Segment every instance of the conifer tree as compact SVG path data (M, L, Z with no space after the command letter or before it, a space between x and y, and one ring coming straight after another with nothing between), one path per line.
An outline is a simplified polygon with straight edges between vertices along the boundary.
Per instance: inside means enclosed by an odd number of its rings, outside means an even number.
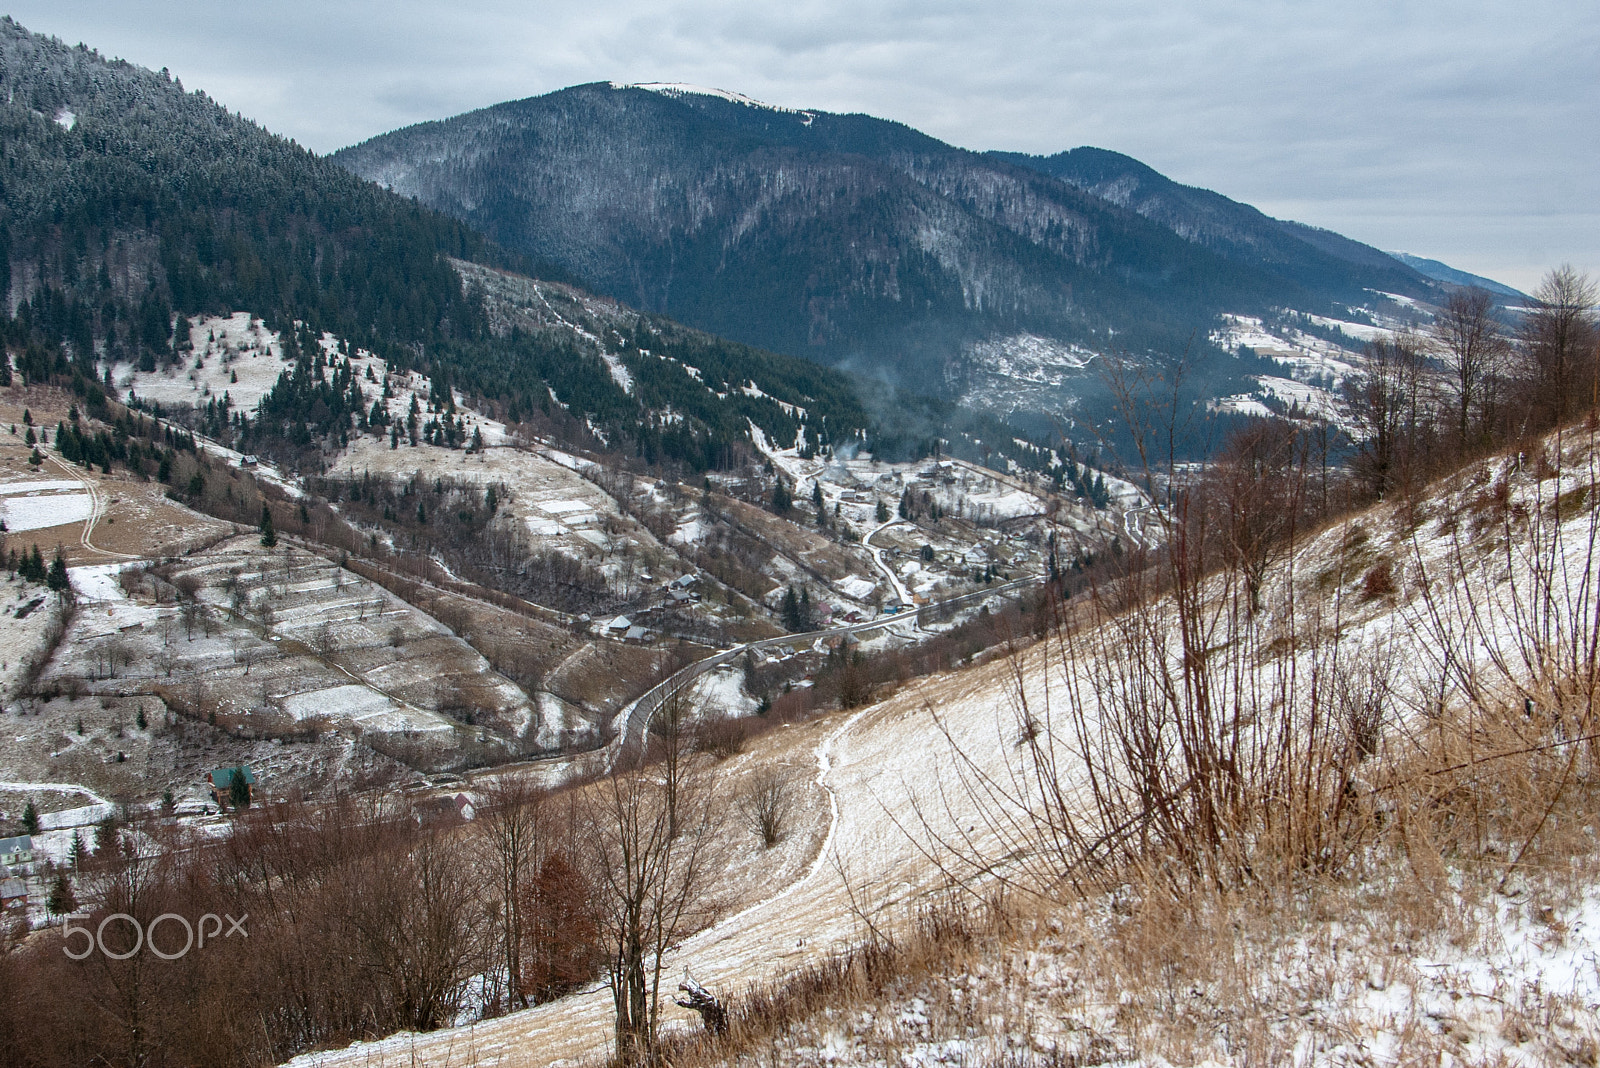
M237 812L249 807L251 801L249 784L246 780L243 766L233 769L229 789L229 802Z
M781 613L784 625L790 632L800 632L803 628L799 598L795 590L791 585L788 589L782 602Z
M64 597L70 596L70 582L61 549L58 547L56 554L50 565L45 579L47 587L52 591Z
M65 873L58 873L46 900L46 908L52 915L59 916L68 915L77 909L77 901L71 887L70 881ZM75 838L75 844L82 844Z
M277 543L277 539L270 510L267 505L263 502L260 523L260 544L269 549L275 547Z
M30 799L26 804L23 812L21 821L24 831L30 835L37 833L39 828L39 822L37 810L34 802Z

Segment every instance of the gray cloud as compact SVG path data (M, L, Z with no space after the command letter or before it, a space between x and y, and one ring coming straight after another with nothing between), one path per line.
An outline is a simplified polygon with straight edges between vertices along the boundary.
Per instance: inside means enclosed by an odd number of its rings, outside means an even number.
M227 5L186 0L19 0L10 11L23 25L175 74L227 105L320 152L404 125L590 80L683 81L733 89L775 103L882 115L967 147L1051 152L1086 143L1123 151L1176 178L1375 244L1424 254L1527 288L1548 267L1566 260L1600 274L1600 24L1586 0L1360 2L1337 0L1311 5L1238 0L998 0L807 0L761 5L707 0L596 0L586 5L480 0L454 5L293 0L268 5Z

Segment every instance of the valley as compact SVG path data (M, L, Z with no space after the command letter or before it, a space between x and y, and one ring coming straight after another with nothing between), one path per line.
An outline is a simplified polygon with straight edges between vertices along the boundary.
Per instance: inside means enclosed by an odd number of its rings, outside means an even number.
M323 156L159 72L26 30L0 18L0 983L0 1064L21 1068L378 1065L747 1068L1594 1064L1600 1045L1600 724L1600 391L1600 290L1580 269L1554 267L1531 292L1268 214L1105 149L973 152L898 122L669 82L596 81L400 128Z

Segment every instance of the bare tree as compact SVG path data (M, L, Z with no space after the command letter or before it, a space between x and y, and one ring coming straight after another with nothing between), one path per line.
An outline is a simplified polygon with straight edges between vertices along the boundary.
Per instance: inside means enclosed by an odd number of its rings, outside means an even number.
M486 863L500 921L500 936L509 1005L516 1007L528 1007L527 986L523 972L522 952L526 936L524 912L532 882L541 865L545 847L542 820L544 793L527 775L514 773L491 780L484 789L473 825Z
M1432 423L1430 380L1433 376L1418 340L1409 334L1399 334L1392 338L1375 340L1365 347L1365 374L1348 380L1344 391L1346 404L1356 421L1362 441L1351 463L1354 470L1372 496L1383 497L1410 479L1419 463Z
M659 991L664 956L706 908L702 899L712 863L714 811L708 786L699 776L686 775L677 780L674 797L654 768L635 766L615 769L602 783L584 815L583 835L588 847L597 928L606 947L608 976L615 1007L616 1056L621 1064L640 1064L653 1056L659 1020Z
M1489 392L1494 376L1501 371L1510 351L1510 346L1495 315L1493 297L1483 289L1460 289L1452 294L1435 318L1432 333L1440 348L1454 398L1457 444L1466 448L1472 441L1473 418L1476 414L1483 422L1491 401Z
M1542 426L1558 425L1569 420L1576 411L1600 403L1600 352L1597 348L1595 308L1600 301L1600 287L1586 275L1567 264L1548 273L1534 294L1534 307L1524 321L1523 344L1535 415Z
M1249 612L1260 611L1262 588L1269 567L1292 542L1292 534L1305 509L1306 451L1297 428L1284 422L1268 421L1233 434L1226 446L1207 485L1210 506L1218 513L1216 527L1221 540L1223 562L1239 571L1244 579Z
M376 836L381 847L360 858L346 891L353 895L346 919L352 925L356 955L400 1025L425 1032L450 1023L459 1012L480 938L477 890L456 840L443 831L424 831L412 837L399 825L385 827Z
M738 791L735 801L735 809L748 828L761 839L764 848L773 848L785 835L794 803L792 778L787 769L776 767L762 767L749 775Z

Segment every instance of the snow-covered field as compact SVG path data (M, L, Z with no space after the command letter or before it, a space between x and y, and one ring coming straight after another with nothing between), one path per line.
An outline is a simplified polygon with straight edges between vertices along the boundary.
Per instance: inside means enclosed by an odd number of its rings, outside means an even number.
M147 695L155 710L170 701L198 718L216 712L221 721L269 733L308 723L319 730L350 728L450 750L469 734L494 739L515 751L541 744L538 711L515 685L493 671L483 657L441 625L383 589L321 557L285 547L273 553L245 535L168 566L163 581L194 589L194 605L188 608L141 579L130 594L119 577L126 565L76 566L69 571L81 605L79 615L42 681L42 687L85 689L106 699ZM471 708L479 729L468 732L455 715Z
M0 485L0 518L8 531L21 532L69 524L89 519L93 511L93 501L80 482L59 482ZM75 492L60 492L64 488Z
M249 411L270 390L287 366L283 360L279 332L268 330L262 321L242 311L227 317L198 317L190 323L189 339L194 348L186 364L180 363L169 369L140 373L132 363L118 363L112 368L113 380L124 398L130 390L142 400L169 406L188 405L199 407L226 394L236 410Z

